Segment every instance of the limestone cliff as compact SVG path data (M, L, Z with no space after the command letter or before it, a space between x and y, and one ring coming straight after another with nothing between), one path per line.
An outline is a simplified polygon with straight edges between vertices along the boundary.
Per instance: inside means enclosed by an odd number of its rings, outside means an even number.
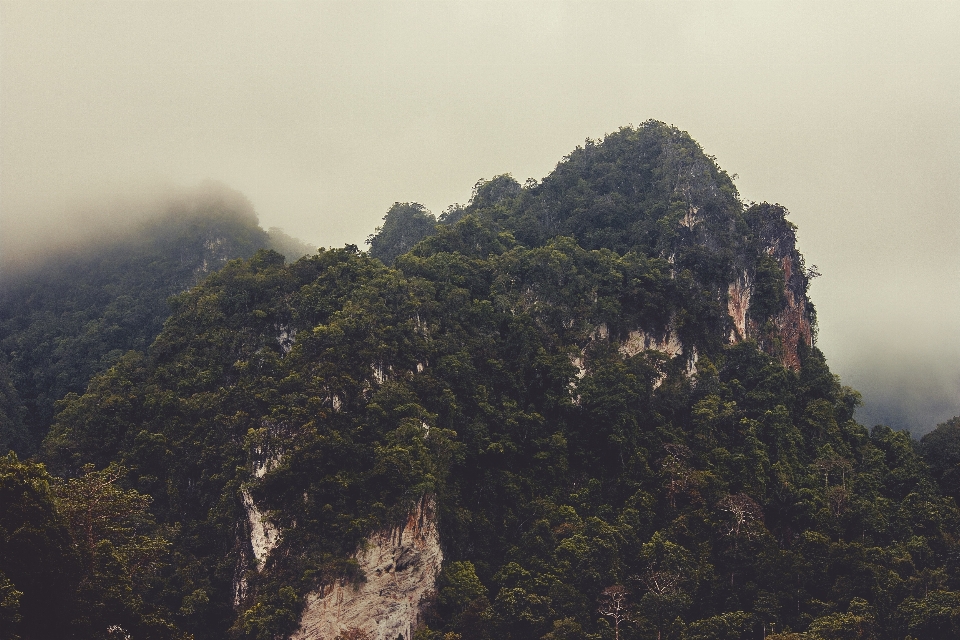
M756 268L747 265L728 287L728 308L737 337L755 339L764 350L780 359L785 366L796 370L800 365L799 353L801 345L812 346L814 338L815 311L807 296L810 279L817 275L814 269L806 270L802 256L796 246L795 226L786 219L786 210L780 205L761 204L749 208L744 215L751 232L750 247L756 255L765 255L774 260L781 272L783 280L777 284L782 288L782 297L768 319L753 311L752 297L757 280Z
M421 599L432 590L443 559L436 522L434 500L427 496L409 515L401 527L371 534L354 556L366 580L358 584L338 583L323 586L319 591L308 594L299 629L292 635L292 640L334 640L341 632L359 628L375 640L395 640L400 636L409 640L419 621Z

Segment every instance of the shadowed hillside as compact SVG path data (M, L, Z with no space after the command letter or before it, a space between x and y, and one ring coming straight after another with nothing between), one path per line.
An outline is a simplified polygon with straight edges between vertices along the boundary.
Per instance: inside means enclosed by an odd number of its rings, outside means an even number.
M243 196L218 185L208 184L170 199L153 214L130 213L133 220L114 232L104 226L103 237L87 237L81 244L35 248L35 257L22 257L18 263L6 263L0 278L0 350L17 399L4 401L12 405L0 430L0 448L12 447L22 454L35 452L53 417L54 402L69 392L81 392L93 374L109 368L128 350L145 351L158 333L170 311L166 299L194 286L232 259L250 257L259 248L276 246L292 252L291 259L308 252L298 248L298 242L277 229L268 234L259 227L255 212Z

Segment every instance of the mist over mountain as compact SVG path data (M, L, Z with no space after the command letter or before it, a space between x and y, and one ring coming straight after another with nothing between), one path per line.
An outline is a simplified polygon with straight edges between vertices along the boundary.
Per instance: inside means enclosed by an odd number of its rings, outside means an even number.
M70 392L82 392L92 375L111 367L128 350L144 351L155 338L170 312L167 299L190 288L234 258L250 257L258 249L271 246L295 259L310 249L277 228L267 232L260 228L253 207L240 193L210 181L190 190L171 191L154 199L121 199L85 213L81 231L69 228L49 230L39 235L22 237L16 246L5 246L0 268L0 365L4 391L5 418L0 426L0 445L26 455L35 452L52 420L55 402Z
M960 369L956 363L960 360L960 348L944 345L918 351L890 346L886 350L878 348L876 352L844 364L843 379L860 392L864 398L864 405L857 410L857 420L868 425L883 424L899 429L907 429L918 438L930 431L937 425L960 413Z

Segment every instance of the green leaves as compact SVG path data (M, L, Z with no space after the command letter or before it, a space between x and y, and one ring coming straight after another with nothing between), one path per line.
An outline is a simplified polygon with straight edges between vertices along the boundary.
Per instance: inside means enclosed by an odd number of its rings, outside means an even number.
M419 241L433 232L437 222L433 215L424 207L418 203L395 203L383 218L383 225L377 228L376 233L370 236L366 241L370 246L370 255L380 260L385 264L391 265L398 256L408 251Z
M52 480L41 464L22 462L12 452L0 459L0 573L0 592L3 596L2 612L12 625L4 628L24 638L45 637L68 637L78 604L76 591L80 580L80 562L64 518L58 511L50 484Z
M90 465L77 479L52 481L41 465L20 462L12 453L0 461L0 497L5 508L0 512L0 611L11 633L27 638L38 637L98 638L107 635L109 624L119 625L129 633L152 638L179 638L183 636L171 622L173 615L155 602L146 602L148 593L157 586L158 573L169 564L170 544L153 520L148 508L150 497L120 486L126 470L114 464L98 472Z
M944 494L951 496L960 504L960 416L951 419L939 425L931 432L925 435L921 441L921 452L925 461L930 465L932 474Z

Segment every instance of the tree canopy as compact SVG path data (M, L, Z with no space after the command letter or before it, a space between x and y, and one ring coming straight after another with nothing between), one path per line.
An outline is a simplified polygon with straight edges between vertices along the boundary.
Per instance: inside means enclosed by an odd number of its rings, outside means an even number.
M119 235L92 239L82 246L54 251L26 267L10 268L0 274L0 450L14 449L22 455L35 454L53 419L55 402L68 393L82 393L93 374L106 370L129 350L146 351L171 312L166 299L193 286L234 258L249 258L259 248L272 247L296 259L312 250L275 227L265 233L258 225L254 211L239 194L202 191L183 202L177 201Z
M146 634L192 634L194 638L284 638L296 630L307 594L324 586L365 580L353 555L369 534L399 525L426 495L434 499L445 560L432 598L424 602L417 640L672 638L761 638L774 630L801 638L954 638L960 630L959 513L950 489L952 426L943 425L922 444L880 425L870 430L853 419L860 395L841 384L812 340L813 308L806 296L807 274L782 206L742 204L730 179L684 132L651 121L574 150L543 182L521 185L507 174L477 184L471 202L435 220L420 204L395 204L365 255L354 246L320 251L290 263L269 249L229 263L171 301L172 313L149 348L120 354L82 390L61 399L41 456L61 481L44 480L42 518L60 537L49 545L72 557L77 585L113 585L84 611L109 611ZM283 534L262 563L253 552L247 509L251 503ZM2 602L28 602L20 573L0 577ZM742 333L731 315L733 294L750 301Z

